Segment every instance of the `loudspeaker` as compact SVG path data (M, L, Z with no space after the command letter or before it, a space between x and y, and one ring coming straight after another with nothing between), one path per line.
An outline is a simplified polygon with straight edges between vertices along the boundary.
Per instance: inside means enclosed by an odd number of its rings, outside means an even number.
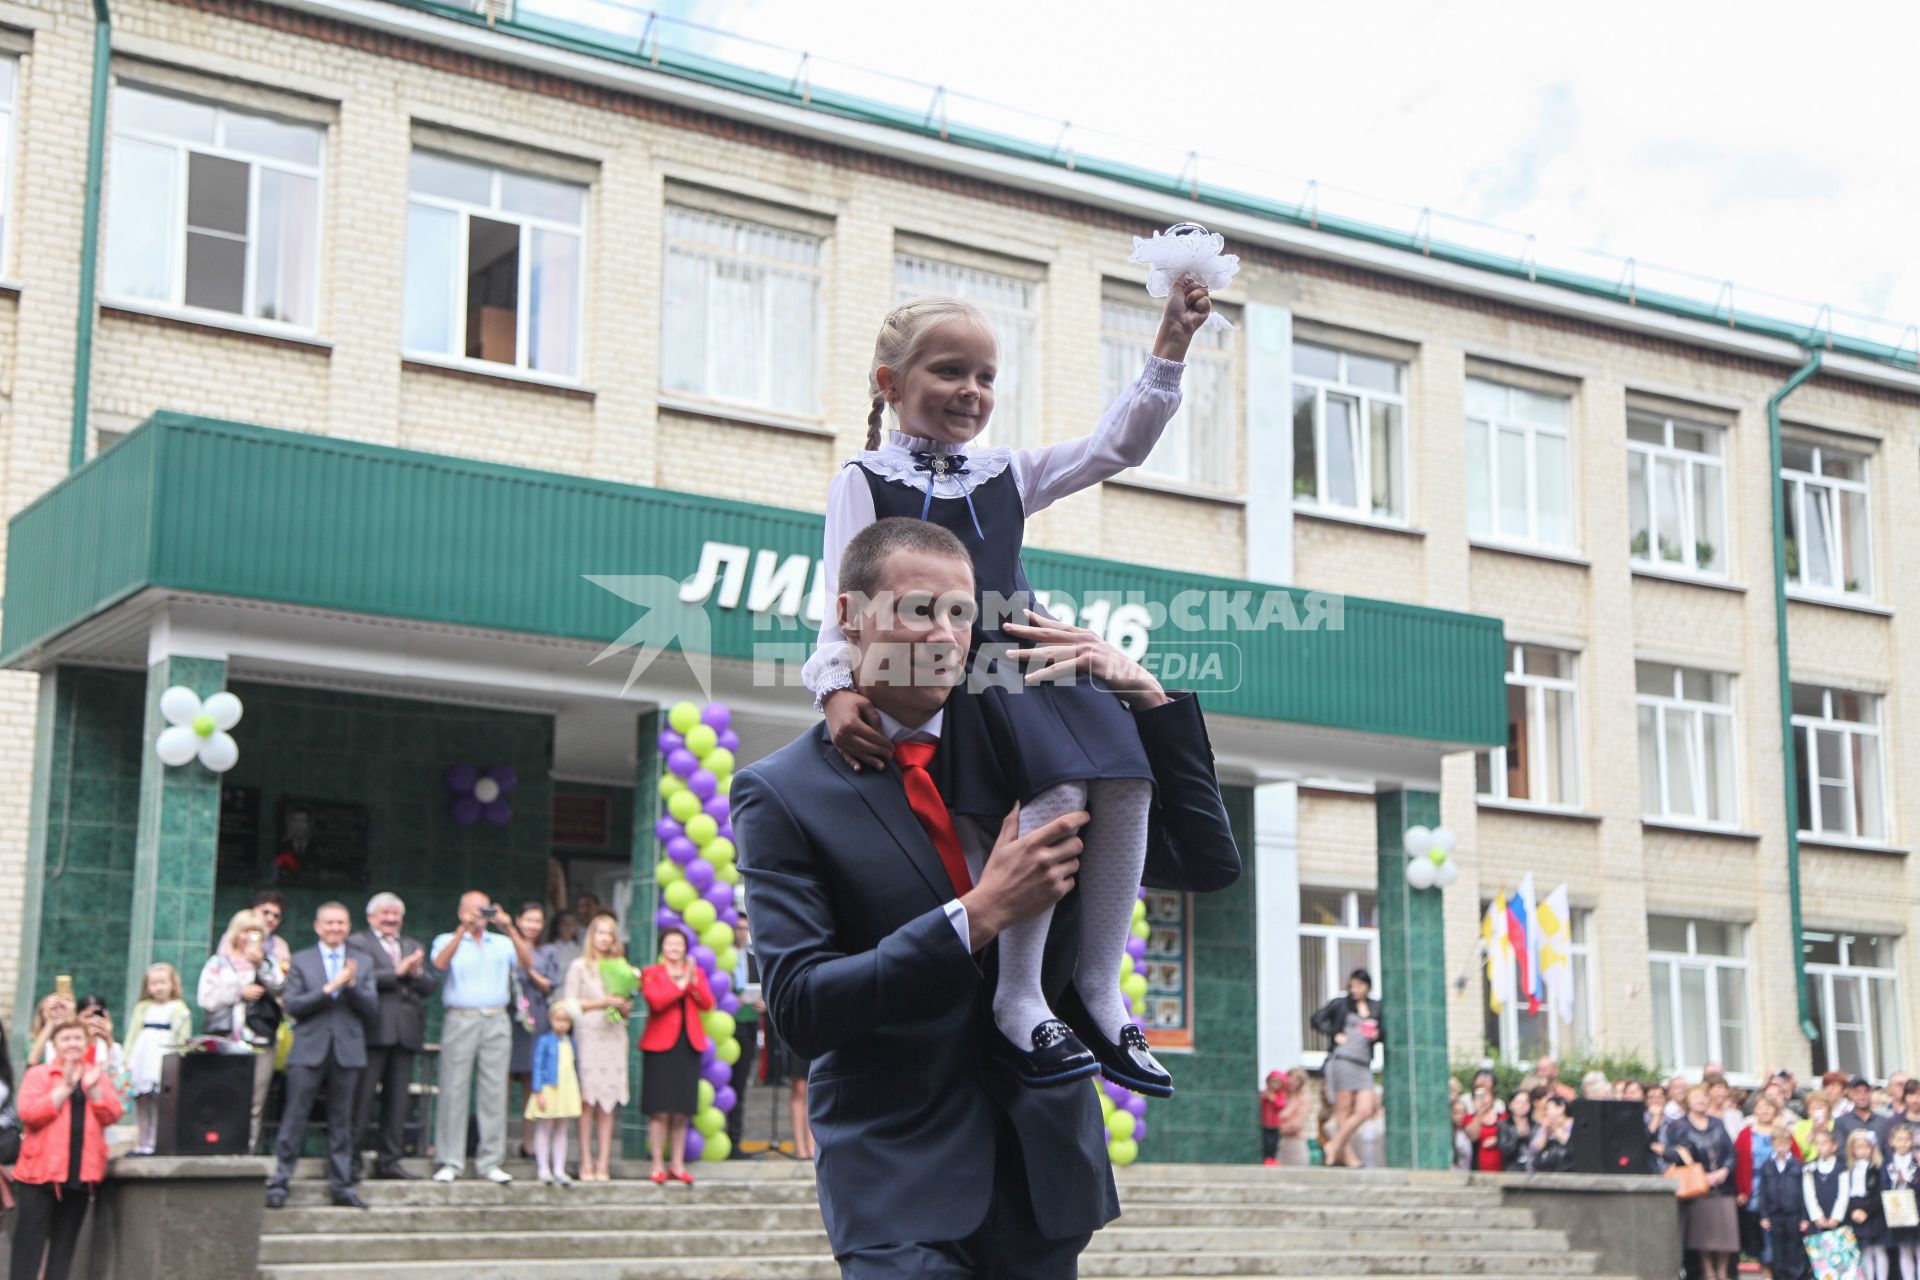
M255 1055L198 1052L169 1055L162 1059L161 1086L155 1153L167 1155L244 1155L248 1152Z
M1578 1099L1569 1104L1569 1114L1575 1127L1569 1147L1569 1172L1624 1174L1646 1174L1651 1172L1650 1155L1651 1138L1646 1127L1644 1105L1628 1101Z

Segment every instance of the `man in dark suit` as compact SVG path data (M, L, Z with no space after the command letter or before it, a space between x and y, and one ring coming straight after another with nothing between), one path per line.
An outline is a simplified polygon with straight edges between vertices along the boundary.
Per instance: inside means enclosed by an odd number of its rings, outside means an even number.
M424 1001L436 989L438 973L429 963L424 943L403 934L405 903L395 893L376 893L366 907L367 928L352 935L346 943L374 973L379 1009L367 1032L367 1063L356 1090L353 1123L355 1181L359 1181L361 1158L359 1146L371 1118L375 1092L381 1095L381 1129L373 1176L377 1179L414 1179L401 1165L413 1062L423 1045Z
M283 1009L295 1022L294 1041L289 1058L283 1113L276 1141L277 1168L269 1181L265 1200L269 1208L283 1208L317 1091L326 1090L329 1146L328 1182L334 1204L363 1209L368 1207L354 1189L351 1165L354 1094L360 1073L366 1065L366 1028L378 1012L373 970L358 962L346 943L350 927L348 909L339 902L326 902L316 912L314 927L320 945L293 954L283 994Z
M822 726L736 776L733 817L769 1017L797 1054L814 1060L810 1083L820 1208L845 1280L887 1276L1072 1277L1090 1234L1120 1212L1095 1091L1081 1086L1039 1089L1024 1086L990 1055L994 934L1055 904L1042 985L1054 1008L1067 1009L1078 942L1076 813L1018 837L1017 814L1009 814L996 839L967 817L922 816L907 798L899 765L843 758ZM924 521L878 520L847 543L835 606L856 653L853 686L873 703L886 741L936 740L968 625L942 608L858 608L857 600L971 599L974 579L965 549L952 535ZM1101 677L1130 704L1156 780L1145 881L1154 887L1205 892L1232 884L1241 869L1195 699L1167 696L1150 675L1088 631L1051 624L1021 634L1040 656ZM929 770L941 795L952 795L955 770L991 768L991 761L940 760L937 747ZM956 834L968 864L968 889L939 854Z

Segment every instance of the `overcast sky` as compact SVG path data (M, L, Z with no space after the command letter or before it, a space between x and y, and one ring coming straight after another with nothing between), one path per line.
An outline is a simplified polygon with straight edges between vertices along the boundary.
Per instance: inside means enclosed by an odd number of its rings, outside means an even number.
M673 0L662 10L852 64L896 73L1141 141L1134 155L1105 139L1083 145L1156 165L1191 148L1285 174L1536 233L1543 244L1596 249L1905 323L1920 321L1919 100L1912 87L1920 57L1920 6L1909 0L1831 0L1815 5L1619 0L1607 5L1381 0L1342 4L1016 0L873 4L834 0ZM549 8L593 0L541 0Z

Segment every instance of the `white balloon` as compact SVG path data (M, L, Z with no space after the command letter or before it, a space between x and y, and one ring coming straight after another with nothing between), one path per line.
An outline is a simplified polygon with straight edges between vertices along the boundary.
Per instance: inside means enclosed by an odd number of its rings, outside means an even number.
M173 766L182 765L193 759L201 742L190 726L175 724L165 729L159 734L155 745L157 754L166 765Z
M214 719L217 730L231 730L240 720L244 711L241 702L232 692L222 691L209 696L204 702L202 709Z
M1407 853L1417 858L1422 857L1429 851L1433 844L1433 833L1422 824L1407 829L1403 838L1403 845Z
M1443 889L1450 887L1457 881L1459 875L1457 864L1450 858L1435 868L1435 882L1437 886Z
M165 690L160 697L159 708L164 719L171 725L189 725L202 711L202 702L193 690L185 686L172 686Z
M500 790L498 782L490 777L483 776L476 781L472 793L474 798L483 804L490 804L499 798Z
M1442 825L1433 829L1431 835L1432 847L1437 847L1450 854L1456 846L1456 835L1450 827Z
M198 754L200 762L208 769L216 773L223 773L234 767L238 759L238 747L234 739L223 731L217 731L201 743Z
M1405 873L1408 884L1415 890L1424 890L1432 887L1435 881L1436 869L1430 861L1423 857L1416 857L1408 862Z

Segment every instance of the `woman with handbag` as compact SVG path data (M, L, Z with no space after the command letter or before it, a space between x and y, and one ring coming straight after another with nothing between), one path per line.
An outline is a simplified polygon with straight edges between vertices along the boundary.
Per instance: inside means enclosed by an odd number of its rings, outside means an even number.
M1686 1115L1670 1127L1668 1141L1669 1159L1681 1165L1679 1194L1686 1202L1683 1208L1683 1249L1699 1253L1704 1280L1729 1280L1741 1246L1733 1180L1735 1147L1721 1120L1711 1114L1707 1088L1696 1084L1686 1092ZM1697 1190L1703 1177L1705 1193L1687 1194ZM1688 1166L1698 1174L1685 1172Z
M217 949L204 966L197 986L197 1002L206 1015L205 1032L245 1046L255 1055L254 1084L251 1105L249 1152L257 1147L265 1101L273 1079L278 1035L283 1018L278 999L284 983L283 970L267 958L267 931L262 917L250 907L233 915Z
M1805 1247L1814 1280L1859 1280L1860 1252L1853 1232L1846 1222L1849 1205L1850 1180L1838 1157L1837 1140L1830 1128L1819 1127L1810 1131L1815 1158L1804 1167L1803 1180Z
M1311 1027L1329 1038L1330 1044L1324 1068L1329 1093L1334 1097L1336 1125L1325 1155L1326 1165L1342 1164L1356 1169L1364 1164L1352 1143L1356 1133L1372 1115L1374 1097L1373 1054L1376 1046L1383 1044L1383 1023L1378 1001L1371 996L1371 977L1365 969L1355 969L1348 979L1348 993L1336 997L1312 1016Z
M40 1276L45 1280L66 1280L92 1198L105 1176L108 1156L104 1128L121 1118L124 1109L103 1066L86 1062L92 1031L75 1020L53 1029L54 1062L31 1067L21 1082L18 1113L22 1129L22 1149L13 1173L19 1207L11 1253L11 1275L24 1278Z
M1902 1122L1889 1133L1890 1152L1883 1165L1882 1205L1887 1228L1887 1247L1890 1261L1898 1259L1900 1275L1906 1280L1916 1280L1920 1275L1920 1203L1916 1202L1916 1183L1920 1181L1920 1157L1916 1157L1914 1130Z

